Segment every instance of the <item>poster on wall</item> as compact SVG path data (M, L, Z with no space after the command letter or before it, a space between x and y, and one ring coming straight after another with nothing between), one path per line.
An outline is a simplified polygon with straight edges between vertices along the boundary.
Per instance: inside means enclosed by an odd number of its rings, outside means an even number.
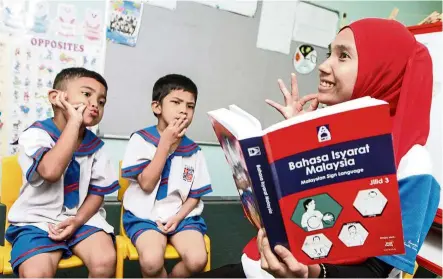
M83 2L34 0L36 1L28 1L24 5L6 12L7 5L3 5L3 11L0 11L4 20L0 22L0 49L4 45L0 61L0 96L1 100L0 111L0 120L3 124L0 130L0 156L15 154L18 147L10 144L18 139L21 132L37 120L42 120L53 116L53 111L48 99L48 92L53 86L54 77L63 69L70 67L82 67L102 73L104 69L105 39L105 23L106 1ZM25 18L24 26L16 22L22 22L20 18ZM96 126L91 129L96 132Z
M139 2L125 1L111 1L109 7L109 19L107 23L106 34L108 39L112 42L129 46L134 47L136 44L141 23L141 18L143 10L143 4Z
M6 90L6 84L8 80L8 74L10 74L6 70L9 64L9 57L3 54L8 53L9 41L7 37L0 34L0 53L3 55L0 55L0 151L6 148L8 144L7 133L3 132L6 128L6 121L7 123L6 116L7 116L6 112L7 106L9 103L8 99L9 95Z

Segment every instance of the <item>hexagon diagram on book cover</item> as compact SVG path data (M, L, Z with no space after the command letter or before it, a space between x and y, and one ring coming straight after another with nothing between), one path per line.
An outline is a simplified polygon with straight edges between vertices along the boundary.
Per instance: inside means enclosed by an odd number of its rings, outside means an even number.
M344 224L341 230L339 235L339 239L348 247L351 247L362 246L364 243L369 234L367 230L358 222L350 222L352 223L348 223Z
M387 203L387 198L376 188L368 189L359 191L355 200L353 204L354 206L363 217L372 217L381 215Z
M332 243L324 234L320 233L321 234L310 235L306 237L302 247L302 251L308 255L311 259L317 259L327 257L332 247Z
M312 231L333 227L342 210L342 206L327 194L321 194L301 199L299 201L292 216L291 220L300 227L306 231Z

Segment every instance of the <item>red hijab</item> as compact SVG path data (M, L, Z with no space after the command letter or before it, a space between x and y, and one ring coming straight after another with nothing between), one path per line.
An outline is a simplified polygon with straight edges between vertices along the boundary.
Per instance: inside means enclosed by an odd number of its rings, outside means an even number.
M394 20L370 18L357 21L342 29L349 28L353 31L358 57L358 75L351 99L367 96L387 101L390 105L390 109L393 120L393 141L397 167L402 157L416 144L425 145L428 136L430 124L430 113L433 81L432 70L432 60L426 47L416 41L415 37L405 26ZM244 249L244 253L250 258L256 260L260 259L256 243L256 238L253 238ZM351 264L363 261L367 258L360 258L353 261L339 262L343 264Z
M387 101L390 105L393 122L393 136L395 155L397 166L401 159L414 144L425 145L428 136L430 125L430 113L433 82L431 57L426 47L416 41L415 36L404 26L395 20L377 19L373 18L356 21L346 28L350 28L353 32L358 56L358 73L352 99L368 96Z

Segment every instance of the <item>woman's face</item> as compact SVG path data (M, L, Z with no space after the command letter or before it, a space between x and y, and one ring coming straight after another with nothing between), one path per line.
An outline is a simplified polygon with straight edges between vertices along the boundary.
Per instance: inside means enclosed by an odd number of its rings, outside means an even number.
M319 102L328 105L332 105L344 102L350 100L353 92L357 77L358 67L358 56L353 33L349 27L340 32L330 46L330 53L328 59L319 66L320 76L320 83L318 89L318 98Z
M314 200L313 200L310 202L309 203L307 206L307 209L314 210L315 210L316 205Z
M356 234L356 227L352 226L350 226L349 229L348 228L350 234Z

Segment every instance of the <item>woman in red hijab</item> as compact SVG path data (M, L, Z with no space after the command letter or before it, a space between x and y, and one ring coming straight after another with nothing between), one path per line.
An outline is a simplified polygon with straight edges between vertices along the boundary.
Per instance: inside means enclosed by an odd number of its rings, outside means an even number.
M274 250L277 255L274 254L263 231L259 231L257 239L253 239L245 248L241 264L227 266L212 275L217 277L295 277L299 278L348 277L387 277L394 267L413 274L415 258L429 230L438 207L441 188L431 174L431 163L429 155L424 147L429 133L431 104L433 80L432 75L432 62L428 50L401 24L393 20L375 19L364 19L355 22L341 30L331 45L329 58L320 66L320 81L318 93L299 98L296 77L292 74L292 94L288 91L281 80L278 81L285 100L284 106L270 100L266 102L274 107L287 119L316 109L319 103L333 105L361 97L368 96L387 101L390 105L390 109L393 123L393 139L402 212L402 219L406 253L399 255L357 259L343 263L327 263L308 266L299 263L287 248L277 245ZM307 101L312 101L310 107L304 112L303 107ZM210 278L211 274L204 273L203 276Z
M318 102L331 105L366 96L384 100L389 103L393 126L393 139L401 204L406 253L402 255L385 256L376 258L362 258L340 265L326 264L307 266L298 262L287 249L281 246L275 249L282 262L272 253L264 233L260 231L257 239L261 268L278 277L345 277L349 275L357 277L373 277L377 275L385 278L393 267L413 274L415 258L429 230L438 207L441 188L431 174L431 165L429 155L424 147L429 133L433 79L432 74L432 60L426 47L416 41L414 36L401 24L393 20L375 19L365 19L356 22L342 29L331 45L330 56L320 67L320 83L317 94L311 94L299 100L295 77L293 76L292 96L280 81L280 86L285 97L286 106L282 106L272 101L266 101L278 110L287 118L304 113L302 106L308 100L313 99L308 111L316 109ZM250 245L244 251L253 258L255 249ZM368 272L372 268L376 272ZM371 267L365 270L365 266Z

